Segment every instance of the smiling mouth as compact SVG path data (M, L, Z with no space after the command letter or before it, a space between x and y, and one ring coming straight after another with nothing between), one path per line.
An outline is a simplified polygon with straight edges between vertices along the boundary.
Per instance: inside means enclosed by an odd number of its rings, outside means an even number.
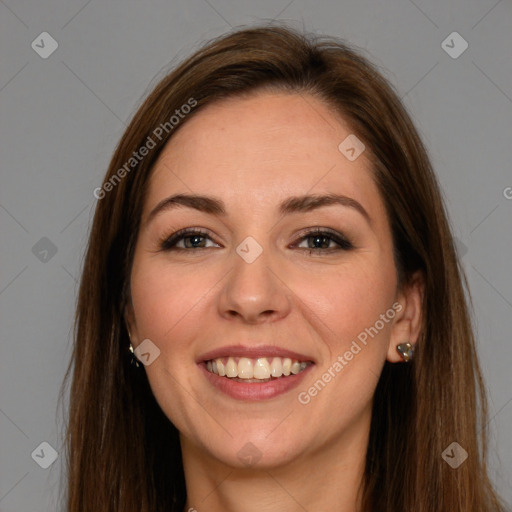
M256 358L238 357L228 356L230 357L217 358L205 361L206 369L213 374L239 382L250 383L260 383L285 378L291 375L295 375L303 371L314 362L310 361L300 361L295 359L278 357L260 357Z

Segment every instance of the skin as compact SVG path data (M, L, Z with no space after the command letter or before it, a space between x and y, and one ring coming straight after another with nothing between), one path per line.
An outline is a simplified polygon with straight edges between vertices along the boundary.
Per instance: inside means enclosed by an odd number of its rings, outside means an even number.
M244 98L232 98L209 105L185 123L167 145L153 169L131 272L131 303L125 315L134 348L147 337L162 351L151 365L144 367L154 394L163 411L180 431L188 498L186 510L243 511L358 510L357 488L362 478L370 424L373 395L385 360L402 363L395 346L408 340L414 345L420 332L423 283L419 276L400 291L397 286L390 225L365 152L351 163L337 148L351 132L349 125L320 100L308 95L261 92ZM232 344L259 345L272 344L310 356L316 363L299 387L272 399L259 402L236 400L221 393L207 381L195 362L200 355L213 349ZM377 321L397 301L403 307L308 404L298 403L297 394L310 388L351 345L356 336ZM354 208L334 204L308 212L279 215L276 204L293 195L334 193L356 199L368 212L370 223ZM223 218L183 206L161 212L148 223L148 215L161 200L176 193L210 195L224 201L228 215ZM302 230L315 226L332 229L351 239L355 249L332 251L314 248L311 255ZM201 228L210 234L199 241L208 248L159 251L159 240L182 228ZM263 253L250 265L236 253L236 247L249 235L262 246ZM247 468L236 454L248 442L253 444L262 458ZM327 240L328 248L337 248L336 242Z

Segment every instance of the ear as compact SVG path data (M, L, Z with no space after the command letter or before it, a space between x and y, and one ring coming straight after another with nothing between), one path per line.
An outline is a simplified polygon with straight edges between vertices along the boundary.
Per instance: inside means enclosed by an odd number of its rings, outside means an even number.
M394 308L396 313L391 330L387 356L388 361L393 363L404 362L401 356L396 350L397 345L408 342L414 347L420 334L422 325L423 317L422 308L424 295L425 283L423 272L419 271L412 276L409 282L404 285L402 290L398 293Z

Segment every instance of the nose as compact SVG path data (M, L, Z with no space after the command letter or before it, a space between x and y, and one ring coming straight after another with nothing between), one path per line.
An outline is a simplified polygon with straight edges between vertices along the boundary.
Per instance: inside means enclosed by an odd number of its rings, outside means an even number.
M289 314L291 303L290 299L291 293L279 271L274 261L272 265L268 250L264 250L255 261L248 263L236 253L233 256L233 268L227 275L219 297L218 306L220 315L230 320L237 319L249 324L257 324L277 320L285 317Z

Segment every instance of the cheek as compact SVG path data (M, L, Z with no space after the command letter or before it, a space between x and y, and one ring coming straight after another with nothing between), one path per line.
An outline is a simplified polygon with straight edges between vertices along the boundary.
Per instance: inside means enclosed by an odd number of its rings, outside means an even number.
M309 305L335 337L329 336L332 340L330 349L341 349L380 320L380 315L385 314L392 306L395 293L396 282L394 276L394 267L381 263L376 262L370 265L352 265L335 273L320 279L310 279L302 288L301 299ZM383 326L378 322L379 337L386 337L391 324L387 322Z
M394 270L384 264L353 266L335 274L331 279L310 279L302 297L309 297L308 304L322 321L323 340L329 349L324 352L317 373L306 381L299 391L298 400L299 404L314 410L319 421L328 432L338 432L341 424L347 426L362 414L367 414L386 356L391 325L390 318L394 317L393 303L395 294ZM383 314L387 321L380 320ZM386 312L392 313L386 318Z
M187 418L191 413L190 395L182 390L194 388L191 376L195 375L195 363L191 357L191 349L198 330L205 326L201 324L201 305L205 299L205 294L215 283L199 273L182 273L147 260L138 264L134 261L131 279L131 290L139 341L148 338L160 348L159 357L145 369L152 391L158 403L169 419L182 430L189 432L192 428ZM197 411L191 415L201 416L201 411Z
M149 338L163 349L169 340L173 340L173 344L179 345L179 340L187 338L187 328L195 324L194 318L208 290L213 288L215 281L210 281L204 274L180 272L160 264L147 261L140 265L134 264L131 279L131 288L132 298L136 319L138 335L140 339Z

